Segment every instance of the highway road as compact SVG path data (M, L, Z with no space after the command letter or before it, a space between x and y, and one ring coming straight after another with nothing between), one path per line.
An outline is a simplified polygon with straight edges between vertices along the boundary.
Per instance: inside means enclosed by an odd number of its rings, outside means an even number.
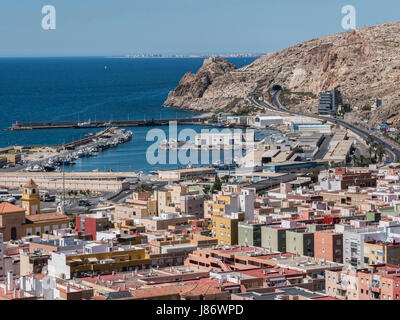
M274 106L270 105L264 101L259 103L253 97L249 97L249 101L254 105L258 107L262 106L267 109L273 111L277 111L288 114L307 117L329 122L340 125L344 127L363 138L366 139L370 136L374 141L385 146L386 150L387 162L395 162L400 160L400 150L396 148L380 138L364 130L342 120L333 118L327 116L323 116L298 112L293 111L285 109L280 103L279 98L281 90L279 90L274 92L272 99Z

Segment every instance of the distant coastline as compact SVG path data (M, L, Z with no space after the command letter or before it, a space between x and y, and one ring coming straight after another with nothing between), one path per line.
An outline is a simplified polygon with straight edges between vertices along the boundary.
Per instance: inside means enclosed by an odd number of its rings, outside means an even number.
M177 54L173 55L155 54L138 54L126 55L119 58L138 59L149 58L147 59L156 58L166 58L164 59L173 58L208 58L212 57L229 58L257 58L262 56L266 54L264 53L251 53L247 54L180 54L182 55Z

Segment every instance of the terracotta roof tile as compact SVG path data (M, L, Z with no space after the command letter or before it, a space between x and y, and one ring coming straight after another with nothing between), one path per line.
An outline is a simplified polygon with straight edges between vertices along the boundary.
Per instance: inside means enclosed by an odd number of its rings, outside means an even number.
M20 207L7 202L4 202L0 204L0 215L9 213L24 212L26 211L24 209Z
M26 185L24 185L24 188L38 188L38 185L32 180L34 179L29 179Z
M57 220L69 220L69 217L58 212L53 212L55 213L49 213L41 214L26 216L26 220L27 220L34 223L37 222L43 222Z

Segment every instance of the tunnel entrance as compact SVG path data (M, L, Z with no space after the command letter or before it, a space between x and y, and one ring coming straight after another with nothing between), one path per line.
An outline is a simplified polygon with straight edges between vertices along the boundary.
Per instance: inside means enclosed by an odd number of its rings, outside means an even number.
M283 88L279 85L275 85L271 88L275 91L281 91L282 89Z

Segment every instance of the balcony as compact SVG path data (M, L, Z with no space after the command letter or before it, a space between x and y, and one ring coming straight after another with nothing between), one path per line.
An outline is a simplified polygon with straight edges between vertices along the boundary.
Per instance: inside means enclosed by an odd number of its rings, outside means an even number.
M372 281L370 288L371 292L378 294L382 293L381 292L380 283L375 281Z

